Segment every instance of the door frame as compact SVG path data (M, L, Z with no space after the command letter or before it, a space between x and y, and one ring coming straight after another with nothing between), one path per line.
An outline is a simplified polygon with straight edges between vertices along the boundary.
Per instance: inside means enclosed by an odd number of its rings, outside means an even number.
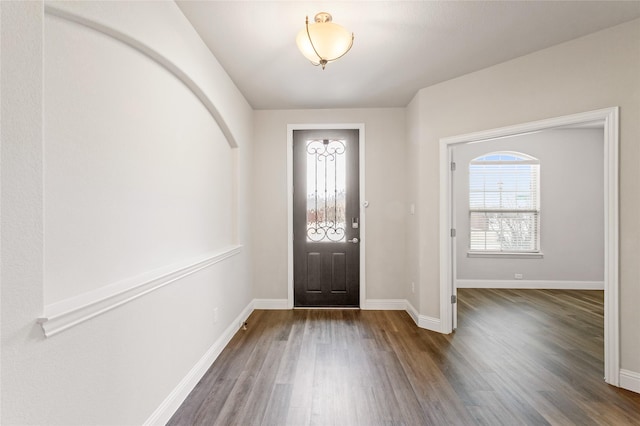
M454 224L452 216L453 206L453 188L451 180L450 166L452 155L452 148L457 145L545 130L561 126L579 124L596 121L604 121L604 127L604 274L604 364L605 382L619 387L620 364L619 357L619 180L619 107L612 107L603 109L483 131L440 139L440 316L443 333L451 333L454 310L451 300L454 285L453 258L452 249L455 243L450 231Z
M359 291L359 307L364 308L366 291L365 269L366 220L365 175L365 123L338 123L330 124L325 123L321 124L287 124L287 225L288 229L287 236L288 253L287 268L288 281L287 308L294 309L294 273L293 254L294 250L293 243L293 130L332 130L336 129L359 130L359 201L360 213L359 226L361 243L358 244L360 252Z

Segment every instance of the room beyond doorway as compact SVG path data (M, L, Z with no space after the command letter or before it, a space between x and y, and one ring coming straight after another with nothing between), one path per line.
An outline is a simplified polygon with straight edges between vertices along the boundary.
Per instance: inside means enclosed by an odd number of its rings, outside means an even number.
M440 144L440 172L441 178L440 193L441 197L440 222L441 237L440 241L441 263L440 297L441 317L444 332L452 332L455 320L456 308L455 289L455 233L450 230L454 229L455 220L452 190L451 159L453 147L460 144L472 143L530 133L566 126L578 126L601 121L604 129L604 293L604 374L606 383L618 386L620 373L619 360L619 273L618 250L619 229L618 214L618 107L604 109L560 117L474 133L441 139Z

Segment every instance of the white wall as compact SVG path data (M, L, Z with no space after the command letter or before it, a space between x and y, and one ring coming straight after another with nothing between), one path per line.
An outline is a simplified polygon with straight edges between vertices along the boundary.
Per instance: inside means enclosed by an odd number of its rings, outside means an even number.
M522 274L527 286L534 285L528 281L552 281L555 288L566 282L569 287L575 282L583 282L585 287L602 285L604 276L604 192L603 130L599 129L559 129L478 143L461 145L454 148L454 157L458 167L455 173L456 237L456 255L457 279L462 280L513 280L516 273ZM486 258L468 257L469 239L469 162L475 158L495 151L517 151L537 158L540 162L540 248L544 258ZM551 284L540 283L541 287Z
M162 405L192 369L231 333L251 302L249 198L253 111L173 2L100 2L54 3L46 14L40 2L2 2L2 390L2 424L142 424L159 408L171 409ZM47 338L35 320L57 304L89 300L91 295L107 294L122 284L129 284L157 269L186 264L239 243L239 253L89 319Z
M633 326L640 323L640 311L636 308L640 296L640 269L637 261L640 257L640 125L640 111L640 19L630 22L423 89L416 96L409 107L419 109L419 115L407 126L419 128L420 136L419 156L413 158L413 167L420 170L419 188L407 197L417 199L420 223L419 238L409 249L419 250L420 294L420 314L439 318L439 233L439 142L441 138L615 106L620 106L620 260L621 368L640 372L640 328Z
M45 221L45 304L49 304L168 265L179 263L234 244L232 186L235 171L232 159L232 150L217 124L203 105L175 76L146 56L99 32L48 14L45 19L45 150L44 199Z
M363 241L366 251L366 299L406 299L407 282L404 267L404 251L406 206L405 199L405 138L404 109L387 109L301 110L255 111L253 188L254 204L253 214L254 282L254 296L259 299L287 299L287 177L286 173L287 145L287 124L365 123L365 199L371 204L366 210L366 236Z

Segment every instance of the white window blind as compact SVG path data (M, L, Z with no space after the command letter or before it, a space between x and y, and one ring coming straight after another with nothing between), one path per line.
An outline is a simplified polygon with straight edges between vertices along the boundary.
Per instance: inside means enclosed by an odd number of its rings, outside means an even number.
M534 253L539 251L539 218L540 214L539 197L539 175L540 165L538 160L525 154L508 152L495 152L470 161L469 171L470 250L481 252L505 252L510 253L525 252Z

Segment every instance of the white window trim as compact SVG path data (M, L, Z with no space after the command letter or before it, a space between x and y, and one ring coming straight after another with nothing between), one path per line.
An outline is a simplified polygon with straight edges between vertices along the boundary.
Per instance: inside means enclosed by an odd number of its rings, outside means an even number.
M538 168L536 187L536 209L495 209L469 208L469 214L474 213L532 213L536 214L537 227L535 238L535 250L493 250L469 249L467 253L467 257L484 257L517 258L543 258L540 246L541 241L540 222L541 218L540 199L540 174ZM494 165L503 166L516 164L521 165L541 166L539 159L525 153L513 151L497 151L484 154L474 159L469 162L469 167L476 165ZM504 154L518 158L515 160L481 160L483 158L494 155L501 155ZM471 245L471 237L469 242Z
M477 251L469 250L467 253L467 257L472 258L512 258L535 259L539 259L544 257L544 255L541 251L533 252L514 252L500 251L502 252L494 251Z

